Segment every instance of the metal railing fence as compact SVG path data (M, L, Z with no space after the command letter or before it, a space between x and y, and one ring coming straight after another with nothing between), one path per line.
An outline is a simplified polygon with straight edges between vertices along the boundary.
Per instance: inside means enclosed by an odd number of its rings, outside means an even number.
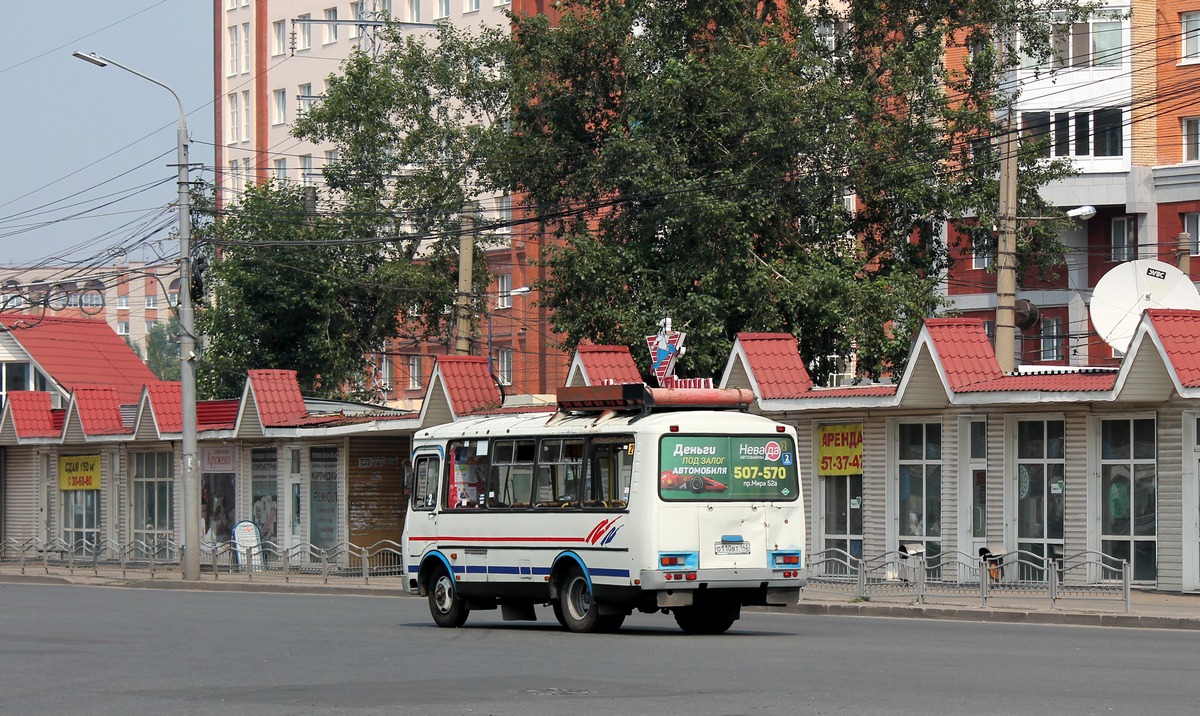
M1063 557L1048 557L1022 550L977 557L961 552L946 552L930 555L893 551L868 559L857 557L840 549L830 549L811 555L807 563L808 577L806 593L828 593L866 600L876 597L906 597L923 604L929 595L977 596L984 607L992 597L1028 597L1049 599L1052 608L1065 599L1074 598L1123 602L1125 613L1131 610L1131 570L1128 562L1100 552L1086 551Z
M303 543L287 546L266 541L255 547L239 547L236 542L205 542L200 545L201 579L239 579L252 581L257 577L282 577L283 581L304 580L322 582L360 580L365 584L381 579L402 582L404 565L400 544L385 539L366 547L347 542L324 547ZM182 574L183 547L171 539L120 543L110 540L80 540L70 543L63 540L0 540L0 565L16 566L22 574L38 571L47 574L79 574L122 579Z

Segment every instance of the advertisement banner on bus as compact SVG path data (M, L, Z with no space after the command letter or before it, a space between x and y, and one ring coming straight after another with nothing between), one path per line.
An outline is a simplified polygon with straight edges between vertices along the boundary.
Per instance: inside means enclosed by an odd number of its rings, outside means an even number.
M661 440L659 475L659 493L666 500L741 501L791 501L800 496L794 446L790 437L780 435L764 437L754 436L691 436L669 435Z

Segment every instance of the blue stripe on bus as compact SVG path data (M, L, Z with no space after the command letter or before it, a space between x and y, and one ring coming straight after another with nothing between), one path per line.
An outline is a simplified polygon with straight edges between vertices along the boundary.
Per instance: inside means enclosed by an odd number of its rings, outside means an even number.
M453 565L451 570L456 574L483 574L514 575L531 574L537 576L549 576L552 570L548 567L509 566L505 565L471 565L467 566ZM628 569L616 569L594 568L589 567L588 572L593 576L627 578L631 575ZM408 564L407 569L408 573L415 574L419 573L420 566L416 564Z

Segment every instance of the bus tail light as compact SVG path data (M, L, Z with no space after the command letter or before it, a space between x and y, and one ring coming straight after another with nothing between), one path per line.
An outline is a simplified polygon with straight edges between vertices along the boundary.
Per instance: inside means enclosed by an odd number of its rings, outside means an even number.
M773 568L783 568L798 567L802 566L802 558L801 551L774 551L770 552L770 563Z
M698 564L699 556L698 552L660 552L658 559L659 569L666 570L694 570L698 569Z

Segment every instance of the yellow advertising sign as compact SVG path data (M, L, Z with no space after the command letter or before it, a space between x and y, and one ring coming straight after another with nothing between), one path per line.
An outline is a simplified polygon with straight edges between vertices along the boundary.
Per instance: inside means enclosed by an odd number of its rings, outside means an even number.
M100 455L86 455L84 456L59 456L58 463L59 484L60 490L100 490L101 476L101 460Z
M818 452L818 474L822 476L857 475L862 473L862 423L822 425L817 428Z

